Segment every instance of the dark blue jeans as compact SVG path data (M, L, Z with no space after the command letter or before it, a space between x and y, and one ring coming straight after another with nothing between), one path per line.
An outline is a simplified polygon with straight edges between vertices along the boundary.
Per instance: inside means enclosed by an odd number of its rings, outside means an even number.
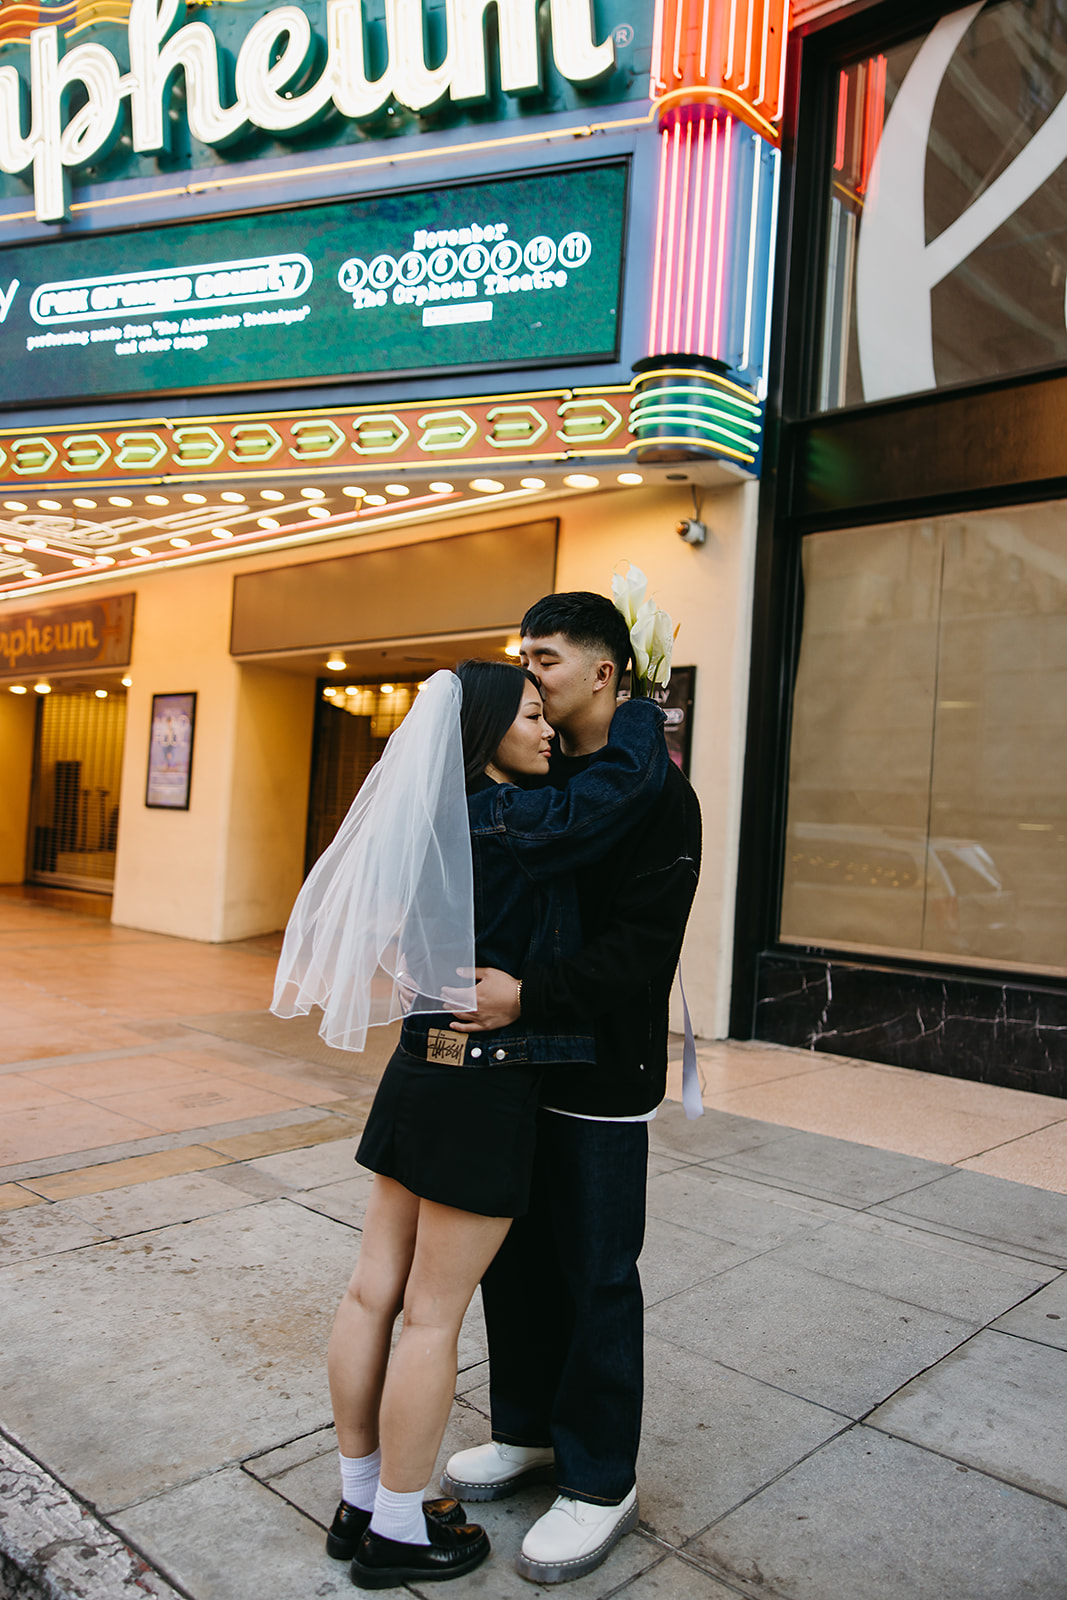
M643 1395L643 1304L637 1261L643 1244L648 1140L646 1123L598 1123L541 1111L529 1214L516 1220L482 1283L489 1346L492 1437L502 1443L554 1446L559 1492L592 1503L618 1504L634 1487Z

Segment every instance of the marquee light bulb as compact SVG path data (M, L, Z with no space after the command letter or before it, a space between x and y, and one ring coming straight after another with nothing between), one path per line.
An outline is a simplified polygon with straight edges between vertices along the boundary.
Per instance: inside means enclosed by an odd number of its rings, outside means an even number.
M206 503L206 497L202 495L194 493L186 493L181 496L184 503L199 505Z
M302 497L306 499L320 500L326 498L325 490L315 487L307 487L300 490Z
M232 491L222 491L220 498L225 501L232 503L244 503L246 499L244 492Z
M146 503L155 506L167 506L170 502L167 496L153 494L149 494L145 496Z
M11 511L19 511L23 512L28 509L28 505L24 502L13 500L4 501L4 508Z
M39 499L37 503L38 507L45 510L58 511L62 510L62 503L53 499Z
M410 490L407 485L399 483L385 484L385 493L395 496L401 497L409 495Z
M531 490L539 490L545 488L545 480L534 477L525 477L520 480L521 487Z
M174 537L169 540L170 545L175 548L190 548L191 542L183 537Z
M625 472L619 474L617 480L620 484L631 486L638 485L643 483L643 476L639 473Z
M578 489L591 489L599 486L599 479L591 475L577 473L565 476L563 481L566 486Z
M262 499L275 502L282 501L285 499L284 493L278 490L272 489L265 489L260 492Z
M234 537L233 533L229 530L221 527L211 529L211 536L218 539L229 539Z
M469 482L469 488L482 493L498 493L504 490L504 484L496 480L487 478L478 478Z
M81 509L95 509L98 503L94 500L86 498L76 498L72 501L73 505Z
M449 494L454 492L453 484L442 481L437 481L430 483L429 488L431 492L441 494Z
M137 545L131 547L131 554L137 557L147 557L151 556L152 552L148 547Z
M343 487L341 491L345 496L356 499L360 499L364 497L365 491L361 486L351 485Z
M127 497L119 495L108 496L108 503L113 506L122 507L130 507L133 501Z

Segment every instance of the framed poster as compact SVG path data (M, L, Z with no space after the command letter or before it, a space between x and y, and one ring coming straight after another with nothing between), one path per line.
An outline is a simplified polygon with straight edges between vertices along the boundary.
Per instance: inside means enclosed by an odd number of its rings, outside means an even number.
M671 759L688 778L690 771L692 729L696 668L692 666L672 667L670 683L665 697L659 690L657 696L666 713L665 737ZM630 692L630 675L628 670L620 681L619 700L628 699Z
M196 692L175 694L157 694L152 697L151 727L145 803L147 807L188 810L190 801L191 768L195 726Z

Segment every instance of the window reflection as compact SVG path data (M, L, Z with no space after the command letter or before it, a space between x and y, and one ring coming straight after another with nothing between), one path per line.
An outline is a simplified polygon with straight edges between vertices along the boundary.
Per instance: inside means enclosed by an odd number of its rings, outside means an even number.
M977 12L968 6L944 16L927 35L841 68L833 87L834 129L823 296L822 346L816 406L822 410L1042 367L1067 360L1067 104L1067 0L1002 0Z
M933 954L1048 972L1067 972L1067 502L812 536L805 540L803 633L794 704L781 935L786 942Z

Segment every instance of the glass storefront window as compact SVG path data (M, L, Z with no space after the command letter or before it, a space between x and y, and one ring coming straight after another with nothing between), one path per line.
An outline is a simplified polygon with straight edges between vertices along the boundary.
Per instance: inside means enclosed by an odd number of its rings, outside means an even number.
M923 36L841 68L835 77L828 230L822 285L822 337L815 409L826 410L1067 363L1067 0L1001 0L951 11Z
M975 964L1067 975L1067 502L1060 502L807 536L803 549L803 627L793 712L781 937L786 943L964 959Z

